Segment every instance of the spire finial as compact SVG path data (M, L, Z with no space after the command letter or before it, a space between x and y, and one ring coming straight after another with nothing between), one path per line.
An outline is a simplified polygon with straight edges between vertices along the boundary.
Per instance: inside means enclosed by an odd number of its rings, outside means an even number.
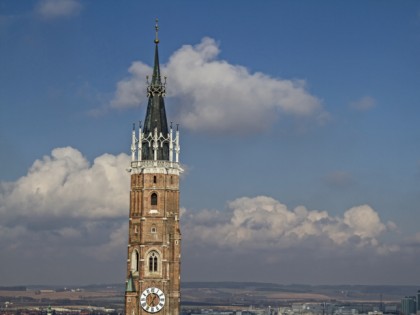
M154 39L155 44L158 44L159 43L158 34L159 29L158 22L158 18L156 18L155 21L156 21L155 28L155 41Z

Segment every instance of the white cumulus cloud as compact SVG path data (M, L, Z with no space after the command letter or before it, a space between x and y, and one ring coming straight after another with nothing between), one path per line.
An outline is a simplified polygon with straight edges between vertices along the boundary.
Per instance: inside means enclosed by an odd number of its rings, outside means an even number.
M270 197L264 196L258 196L253 198L242 197L228 203L229 210L223 213L219 211L210 211L188 212L182 217L185 221L185 228L188 232L188 241L214 245L225 248L248 250L263 249L276 250L302 246L308 241L317 243L319 247L325 246L348 247L372 247L378 249L378 253L383 253L386 246L379 243L378 237L389 228L382 222L377 212L368 205L357 206L346 211L342 217L331 216L327 211L307 210L304 206L299 206L292 210L288 209L285 205ZM391 221L388 225L391 230L394 226Z
M167 94L176 114L176 118L184 127L196 131L226 132L241 133L262 130L269 128L281 114L287 114L297 117L312 117L316 120L323 121L328 114L323 108L320 100L309 93L306 89L304 80L291 80L275 78L260 72L251 73L246 67L231 64L226 61L218 59L220 51L218 44L213 39L206 37L198 45L184 45L171 56L168 63L162 66L162 73L168 74ZM129 76L117 83L117 90L110 106L119 108L132 107L146 104L146 76L151 74L152 68L137 60L129 68Z
M6 252L13 251L25 252L25 255L52 255L57 256L65 250L68 256L77 257L81 255L90 256L98 260L111 260L118 256L118 247L123 250L123 244L127 242L127 229L129 177L125 170L129 163L129 157L125 154L114 155L104 154L98 157L91 163L76 149L69 147L52 149L51 154L35 161L25 176L8 183L4 182L0 183L0 246Z
M70 147L54 149L49 156L45 156L41 159L35 161L27 174L13 183L3 184L0 196L0 213L3 218L12 216L21 215L33 217L42 216L79 217L89 218L116 217L124 215L127 207L128 176L124 170L129 163L129 158L125 153L117 156L105 154L96 158L91 166L78 150Z

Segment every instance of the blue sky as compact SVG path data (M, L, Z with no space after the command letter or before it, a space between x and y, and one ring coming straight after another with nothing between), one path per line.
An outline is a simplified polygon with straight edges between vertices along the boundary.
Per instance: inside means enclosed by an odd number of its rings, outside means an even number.
M7 284L30 283L70 283L121 282L124 278L128 193L128 158L132 123L144 119L146 102L145 79L153 62L154 19L159 16L160 60L169 85L166 103L169 119L181 125L181 160L186 170L182 180L181 203L183 210L183 279L188 281L215 280L272 281L282 283L319 283L414 284L420 282L420 231L418 225L420 218L420 128L418 123L420 92L420 1L192 1L126 2L61 0L13 1L2 0L0 4L0 222L0 245L7 258L0 263L0 278Z

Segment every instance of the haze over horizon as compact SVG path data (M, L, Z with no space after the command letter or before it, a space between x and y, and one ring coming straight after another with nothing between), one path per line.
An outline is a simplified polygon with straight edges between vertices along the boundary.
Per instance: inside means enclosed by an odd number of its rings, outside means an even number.
M147 101L146 76L151 74L155 18L159 17L159 50L162 74L168 76L166 106L169 120L181 126L181 160L185 171L181 181L182 281L231 281L322 284L389 284L414 285L420 283L420 126L420 81L420 1L322 1L190 1L147 3L130 0L121 5L113 1L46 0L0 1L0 261L0 285L123 283L125 278L128 218L130 146L132 123L144 119Z

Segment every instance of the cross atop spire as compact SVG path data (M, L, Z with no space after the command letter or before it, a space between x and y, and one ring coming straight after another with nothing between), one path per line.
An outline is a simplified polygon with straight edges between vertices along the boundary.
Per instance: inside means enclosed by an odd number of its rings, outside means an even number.
M160 72L159 58L158 49L159 40L158 35L159 28L158 24L158 20L156 17L155 32L155 39L154 41L156 45L155 47L155 51L154 64L152 77L151 86L155 86L160 88L162 85L161 77Z
M158 18L156 18L155 21L156 21L155 28L155 41L154 39L155 44L158 44L159 43L158 34L159 29L158 22Z

